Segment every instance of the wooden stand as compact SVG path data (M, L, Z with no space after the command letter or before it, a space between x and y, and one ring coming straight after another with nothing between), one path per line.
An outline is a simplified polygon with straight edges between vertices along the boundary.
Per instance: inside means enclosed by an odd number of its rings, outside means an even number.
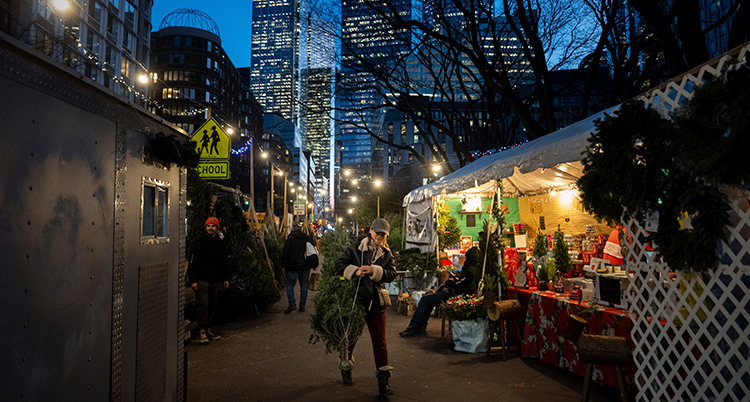
M562 333L563 337L568 340L575 344L577 343L587 323L587 321L580 317L576 315L571 314L568 318L568 320Z
M490 329L488 337L488 341L487 356L489 356L493 349L492 344L495 333L499 330L499 335L504 362L506 359L506 352L507 348L505 336L506 330L506 320L513 319L523 314L522 308L518 300L512 299L510 300L503 300L494 302L494 307L488 310L488 315L490 322ZM516 328L519 340L522 339L518 326L516 324Z
M588 402L592 375L595 364L604 365L614 365L615 367L620 394L622 402L628 402L627 391L622 366L629 364L630 352L626 338L622 337L614 337L591 335L580 335L578 346L579 361L586 364L586 370L584 376L583 390L581 402Z

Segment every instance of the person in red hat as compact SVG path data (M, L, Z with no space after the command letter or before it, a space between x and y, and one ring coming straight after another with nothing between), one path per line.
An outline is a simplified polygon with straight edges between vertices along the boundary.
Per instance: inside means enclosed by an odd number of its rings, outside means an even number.
M216 307L219 288L222 284L225 290L229 286L228 277L229 271L227 246L218 234L220 226L217 217L209 217L204 224L206 234L196 240L192 248L192 254L189 261L188 276L192 283L191 287L196 292L196 320L198 325L197 332L194 337L193 341L202 344L206 344L211 340L221 339L220 335L216 334L211 330L213 317Z

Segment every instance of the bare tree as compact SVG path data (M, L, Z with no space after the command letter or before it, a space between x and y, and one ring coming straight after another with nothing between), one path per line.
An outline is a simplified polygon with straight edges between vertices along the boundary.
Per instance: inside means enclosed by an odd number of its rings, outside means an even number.
M470 150L499 148L512 143L521 129L532 140L557 129L556 100L568 91L580 91L580 118L633 97L666 76L673 76L707 60L706 33L732 18L730 41L745 42L749 25L746 0L735 0L729 11L711 24L700 21L698 1L616 0L581 0L572 4L566 0L422 0L413 7L423 10L421 14L402 13L404 0L378 0L359 3L379 25L380 33L389 33L393 39L391 51L382 46L373 58L359 44L344 40L340 26L331 22L329 28L340 40L339 64L358 79L347 82L340 76L338 97L352 101L342 109L360 118L341 123L353 125L395 149L405 150L423 165L434 159L447 162L447 151L440 147L442 137L451 138L460 166L447 166L451 171L472 160ZM383 108L397 110L416 125L431 154L423 155L412 147L384 138L377 117ZM360 103L354 94L369 91L379 102Z

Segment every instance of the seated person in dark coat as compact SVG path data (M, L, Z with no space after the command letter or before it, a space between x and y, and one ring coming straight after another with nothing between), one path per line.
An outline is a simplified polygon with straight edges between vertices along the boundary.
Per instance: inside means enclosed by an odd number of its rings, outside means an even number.
M476 292L481 273L481 253L477 247L473 247L466 252L466 258L462 269L458 277L448 279L444 285L439 288L436 292L430 294L426 294L421 298L414 314L408 326L405 331L398 333L402 337L411 337L420 335L425 333L428 320L434 307L438 306L453 296L463 294L472 294Z

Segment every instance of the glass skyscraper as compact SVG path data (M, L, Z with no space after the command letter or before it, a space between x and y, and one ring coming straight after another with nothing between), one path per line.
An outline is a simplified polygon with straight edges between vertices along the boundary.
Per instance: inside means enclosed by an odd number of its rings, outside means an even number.
M280 112L287 119L296 119L296 107L298 92L300 23L299 19L300 5L306 0L253 0L250 79L250 89L266 113Z
M382 112L375 107L381 102L380 91L371 74L360 67L364 64L384 64L408 52L410 47L410 37L408 31L394 32L392 28L379 17L377 11L365 0L342 0L341 15L341 56L342 60L339 86L337 91L338 115L337 140L341 145L341 168L348 168L363 176L371 176L374 147L374 143L370 132L377 132L382 125ZM392 2L399 13L407 20L411 18L412 0L396 0Z

